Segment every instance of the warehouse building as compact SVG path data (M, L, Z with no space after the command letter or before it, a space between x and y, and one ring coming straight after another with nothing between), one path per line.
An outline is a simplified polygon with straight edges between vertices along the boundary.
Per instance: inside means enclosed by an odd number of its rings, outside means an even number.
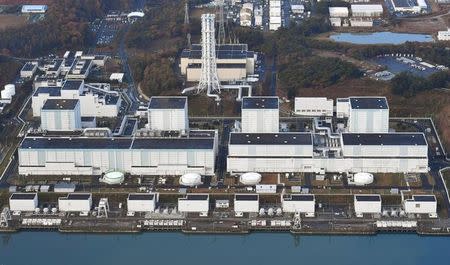
M90 59L86 59L76 58L72 66L66 75L67 80L68 79L81 79L83 80L87 78L93 65L93 61Z
M70 131L79 130L82 128L81 121L81 117L80 104L78 99L47 99L44 104L41 111L41 129L48 131Z
M148 108L148 122L150 130L165 131L181 131L186 132L189 126L188 115L188 108L187 97L151 97Z
M64 212L87 212L91 211L92 207L92 194L88 193L71 193L66 196L67 197L62 197L58 198L58 205L59 211Z
M102 90L88 84L85 84L83 80L66 80L62 86L49 86L37 87L34 92L32 98L33 117L40 117L42 108L48 99L78 99L80 102L81 117L117 117L121 104L122 100L118 92L112 91Z
M25 137L19 148L19 174L24 175L100 175L111 170L125 172L134 175L182 175L188 173L196 173L204 175L214 175L215 169L215 159L217 151L217 133L213 131L193 131L185 137L102 137L45 137L41 136Z
M10 196L9 201L9 207L11 211L16 212L31 212L35 210L38 206L38 197L37 193L14 193Z
M209 211L209 194L188 194L184 197L178 199L178 210L183 213L198 213L202 216L207 216Z
M377 194L361 194L359 195L354 195L354 208L355 212L357 215L366 214L381 214L382 208L382 203L381 196Z
M48 6L46 5L23 5L21 9L21 12L25 14L35 13L36 14L42 14L46 12L48 8Z
M349 12L347 7L329 7L329 16L332 17L338 17L345 18L349 16Z
M445 30L447 31L438 31L437 38L440 41L450 41L450 29Z
M216 59L218 76L220 81L233 81L245 79L249 75L254 74L256 55L253 51L249 51L247 44L224 44L222 45L216 45ZM184 49L181 55L180 66L181 74L186 76L186 80L189 82L198 82L201 74L201 64L202 50L201 45L195 44L189 49Z
M22 68L21 67L20 73L20 77L23 78L32 78L35 73L37 69L37 63L33 62L26 62Z
M257 97L244 97L242 100L242 120L241 124L243 133L274 133L279 131L279 106L278 97L269 97L259 96Z
M281 195L281 199L283 212L292 213L298 213L315 214L315 196L311 194L284 194L286 195Z
M156 207L157 199L157 194L153 193L133 193L128 195L127 202L127 208L128 212L154 212Z
M333 116L334 106L333 100L325 97L296 97L295 100L294 111L296 115L305 116L313 116L311 117L325 116L329 117Z
M403 202L404 209L406 213L411 214L436 214L437 212L437 201L435 196L433 195L413 195L411 199L405 199Z
M352 16L355 17L381 17L383 14L383 8L381 4L352 4L351 7Z
M257 213L259 210L259 195L257 194L235 194L234 199L234 211L236 216L243 216L244 213Z
M412 1L404 0L391 0L391 3L393 7L395 12L417 13L421 13L422 11L427 9L427 3L423 0Z

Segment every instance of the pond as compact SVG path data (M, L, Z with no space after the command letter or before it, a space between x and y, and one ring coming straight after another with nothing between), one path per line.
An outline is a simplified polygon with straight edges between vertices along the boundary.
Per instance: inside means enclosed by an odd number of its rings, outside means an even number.
M331 35L330 38L331 39L338 42L346 42L356 44L402 44L406 42L432 42L434 41L431 35L423 34L402 33L382 32L376 32L372 33L340 33Z

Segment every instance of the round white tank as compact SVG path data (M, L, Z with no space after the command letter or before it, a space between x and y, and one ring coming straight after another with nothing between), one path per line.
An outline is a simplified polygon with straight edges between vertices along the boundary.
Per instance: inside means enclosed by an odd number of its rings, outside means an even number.
M273 208L269 208L267 213L268 213L269 216L273 216L274 214L274 209Z
M281 208L277 208L276 213L277 216L281 216L282 214L282 209Z
M373 174L367 173L358 173L354 175L354 183L358 185L365 185L373 183L374 179L374 178Z
M260 208L259 214L260 216L264 216L265 214L265 209L264 208Z
M197 173L189 173L182 175L179 181L180 184L185 186L189 186L191 187L196 186L202 184L201 177L201 175Z
M10 92L13 97L15 94L15 85L13 84L8 84L6 85L5 86L5 90Z
M124 179L124 173L123 173L119 171L113 171L106 173L101 180L101 182L112 185L116 184L120 184L123 183Z
M262 178L261 174L254 172L249 172L240 176L240 182L245 185L254 185L259 184Z

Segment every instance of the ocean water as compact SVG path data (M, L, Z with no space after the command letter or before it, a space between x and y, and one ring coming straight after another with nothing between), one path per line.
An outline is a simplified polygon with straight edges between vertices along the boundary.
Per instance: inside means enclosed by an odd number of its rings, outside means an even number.
M434 41L431 35L423 34L400 33L386 32L376 32L372 33L340 33L331 35L330 38L331 39L338 42L346 42L356 44L402 44L406 42L430 42Z
M288 233L255 233L248 235L185 235L181 233L106 234L63 234L55 232L23 232L12 234L0 234L0 265L62 264L66 265L95 264L105 264L109 265L124 264L128 265L135 264L200 264L231 265L300 264L313 265L318 264L373 265L388 264L403 265L450 264L450 237L421 237L414 234L383 234L375 236L294 236Z

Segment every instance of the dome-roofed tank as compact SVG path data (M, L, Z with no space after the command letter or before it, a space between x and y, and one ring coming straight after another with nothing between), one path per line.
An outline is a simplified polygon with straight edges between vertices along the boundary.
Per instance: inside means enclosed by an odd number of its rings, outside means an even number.
M373 174L367 173L356 173L353 178L354 178L354 183L357 185L365 185L373 183L374 179L374 178Z
M179 181L181 185L188 186L193 187L191 186L196 186L202 184L201 177L201 175L197 173L189 173L182 175Z
M119 184L123 183L124 179L124 173L123 173L119 171L109 171L111 172L107 172L100 180L101 182L112 185L115 184Z
M262 178L261 174L254 172L249 172L240 176L240 182L245 185L254 185L258 184L261 180Z

